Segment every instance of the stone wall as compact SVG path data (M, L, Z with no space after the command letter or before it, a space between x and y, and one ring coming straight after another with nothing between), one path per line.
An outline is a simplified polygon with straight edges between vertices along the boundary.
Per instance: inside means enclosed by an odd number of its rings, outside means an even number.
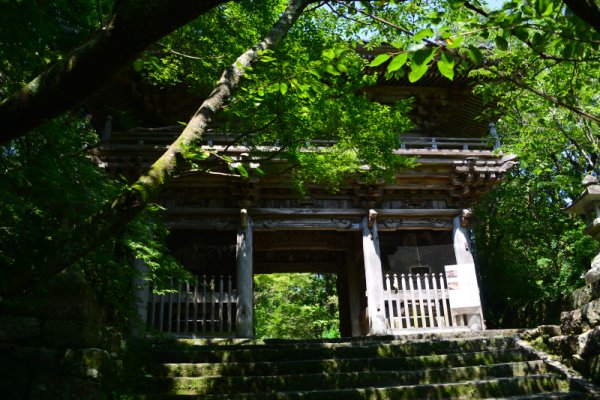
M559 356L568 364L584 376L600 384L600 279L587 284L573 293L572 310L563 312L561 316L561 326L542 326L526 332L522 335L525 339L530 340L538 338L544 342L550 352Z
M93 291L79 272L70 271L60 275L41 289L16 299L6 300L0 304L0 399L103 399L103 383L113 375L109 352L110 347L102 333L103 312L96 302Z

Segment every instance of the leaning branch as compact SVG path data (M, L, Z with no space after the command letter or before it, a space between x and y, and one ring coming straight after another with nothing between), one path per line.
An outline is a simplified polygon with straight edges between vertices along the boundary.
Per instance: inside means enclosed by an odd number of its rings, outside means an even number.
M307 4L308 0L289 0L286 10L263 40L244 53L230 66L226 68L213 91L191 119L184 130L163 155L128 189L123 192L111 203L66 234L59 242L47 246L49 252L44 260L39 265L0 269L0 296L11 296L21 292L59 273L93 250L99 244L123 230L128 223L141 213L153 198L162 190L169 179L175 174L179 160L185 158L189 145L201 139L214 115L221 110L234 91L248 67L259 57L261 51L275 48L282 40L300 15Z
M83 101L92 93L101 87L116 73L131 64L140 52L163 36L184 25L218 5L230 0L207 0L201 1L179 0L121 0L118 4L109 23L90 41L55 63L25 86L7 98L0 102L0 144L4 144L24 134L48 120L66 112Z

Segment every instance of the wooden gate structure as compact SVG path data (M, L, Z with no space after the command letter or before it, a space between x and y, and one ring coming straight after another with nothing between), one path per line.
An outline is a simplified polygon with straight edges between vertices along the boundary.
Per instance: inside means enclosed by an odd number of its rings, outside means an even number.
M210 294L199 293L204 286L188 283L177 293L159 296L144 291L140 314L151 329L180 334L197 335L217 333L242 337L253 337L253 303L252 278L254 274L278 272L317 272L337 274L340 311L340 329L343 336L394 334L416 330L484 328L471 246L468 233L469 214L466 210L492 189L515 163L514 158L495 151L497 136L491 122L474 119L483 109L482 100L472 93L472 79L465 75L448 81L433 70L414 85L406 79L387 80L383 77L373 86L364 89L366 96L373 101L388 104L413 96L415 105L411 115L416 128L400 136L402 143L396 154L415 158L419 166L397 172L393 181L368 184L357 178L350 179L334 194L319 186L312 187L310 197L300 199L290 183L287 164L276 157L261 167L266 176L254 175L248 179L231 175L225 166L209 174L190 170L169 182L157 201L165 208L164 216L171 232L170 247L180 262L202 281L202 276L224 276L223 287ZM103 143L91 151L101 166L114 173L135 176L153 163L179 134L180 128L137 128L124 131L112 130L109 110L116 108L110 102L117 97L121 108L133 94L109 85L86 102L102 131ZM203 147L227 156L235 162L247 162L250 150L237 135L214 128L205 135ZM389 259L399 248L447 246L448 251L436 267L421 265L419 259L391 265ZM313 142L310 151L319 151L326 143ZM279 151L276 142L269 150Z

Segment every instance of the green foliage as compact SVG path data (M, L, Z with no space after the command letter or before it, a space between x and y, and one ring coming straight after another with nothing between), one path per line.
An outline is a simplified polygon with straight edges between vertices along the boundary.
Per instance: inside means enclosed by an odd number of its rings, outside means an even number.
M258 41L268 30L285 6L285 2L279 0L257 1L243 0L218 7L177 30L163 39L141 55L132 67L140 73L145 80L161 87L182 83L186 85L191 93L196 93L203 97L208 96L223 70L228 66L243 52Z
M95 144L98 138L85 119L75 116L66 116L50 122L10 146L1 149L3 155L0 159L0 222L0 266L18 273L43 262L46 250L41 244L46 243L51 245L76 222L88 217L125 186L98 168L86 155L86 148ZM171 276L186 277L180 266L169 256L163 244L167 230L153 211L149 209L121 235L116 235L105 242L99 243L95 251L79 261L79 266L96 292L96 296L106 312L109 324L127 333L132 299L131 281L135 274L132 261L137 258L144 260L150 269L149 281L161 289ZM52 131L60 131L60 134L45 135Z
M337 301L336 276L328 274L286 274L256 275L254 279L255 321L257 338L305 338L310 339L339 337L339 313Z
M399 147L399 134L411 125L405 115L410 107L408 102L387 106L369 101L359 93L365 87L375 83L375 76L364 74L365 60L355 53L350 43L341 43L337 37L318 27L332 25L332 17L329 13L317 12L301 19L290 33L288 39L279 49L262 55L261 62L252 71L226 113L230 129L246 133L243 139L250 147L258 160L269 155L261 152L262 146L278 145L282 148L278 156L286 158L293 166L291 171L301 194L306 191L306 183L318 182L335 191L344 180L354 177L370 182L391 177L394 171L414 165L411 160L397 156L392 152Z
M101 28L101 21L105 20L110 10L111 2L99 2L95 0L58 0L44 1L34 0L28 1L6 0L0 2L0 98L3 98L27 82L53 62L60 58L70 50L78 46L95 31Z
M589 261L597 250L597 245L591 238L583 236L581 232L584 224L569 217L561 211L562 197L562 185L552 180L552 172L546 172L545 177L521 169L510 176L507 182L498 188L479 205L476 211L482 222L476 232L476 240L482 288L489 327L524 327L557 322L561 311L570 307L570 295L574 289L583 285L582 274L589 269Z

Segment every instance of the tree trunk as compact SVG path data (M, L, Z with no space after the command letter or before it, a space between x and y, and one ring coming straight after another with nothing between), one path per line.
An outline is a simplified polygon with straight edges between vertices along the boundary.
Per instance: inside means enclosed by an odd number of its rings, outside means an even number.
M118 1L110 22L94 39L76 49L38 76L27 85L0 103L0 145L24 134L49 119L58 116L84 101L90 94L104 85L110 77L133 62L139 52L165 35L182 26L227 0L123 0Z
M97 213L88 218L60 239L55 239L43 245L49 250L44 260L40 260L38 265L17 266L0 269L0 297L14 295L59 273L95 248L98 244L122 231L129 222L142 212L147 205L163 188L177 168L177 159L185 157L186 148L193 142L200 140L213 116L221 109L239 83L245 71L258 57L261 51L274 48L280 43L302 12L308 1L304 0L289 0L286 10L263 40L244 53L230 66L226 69L210 96L206 99L180 135L160 158L135 183Z

